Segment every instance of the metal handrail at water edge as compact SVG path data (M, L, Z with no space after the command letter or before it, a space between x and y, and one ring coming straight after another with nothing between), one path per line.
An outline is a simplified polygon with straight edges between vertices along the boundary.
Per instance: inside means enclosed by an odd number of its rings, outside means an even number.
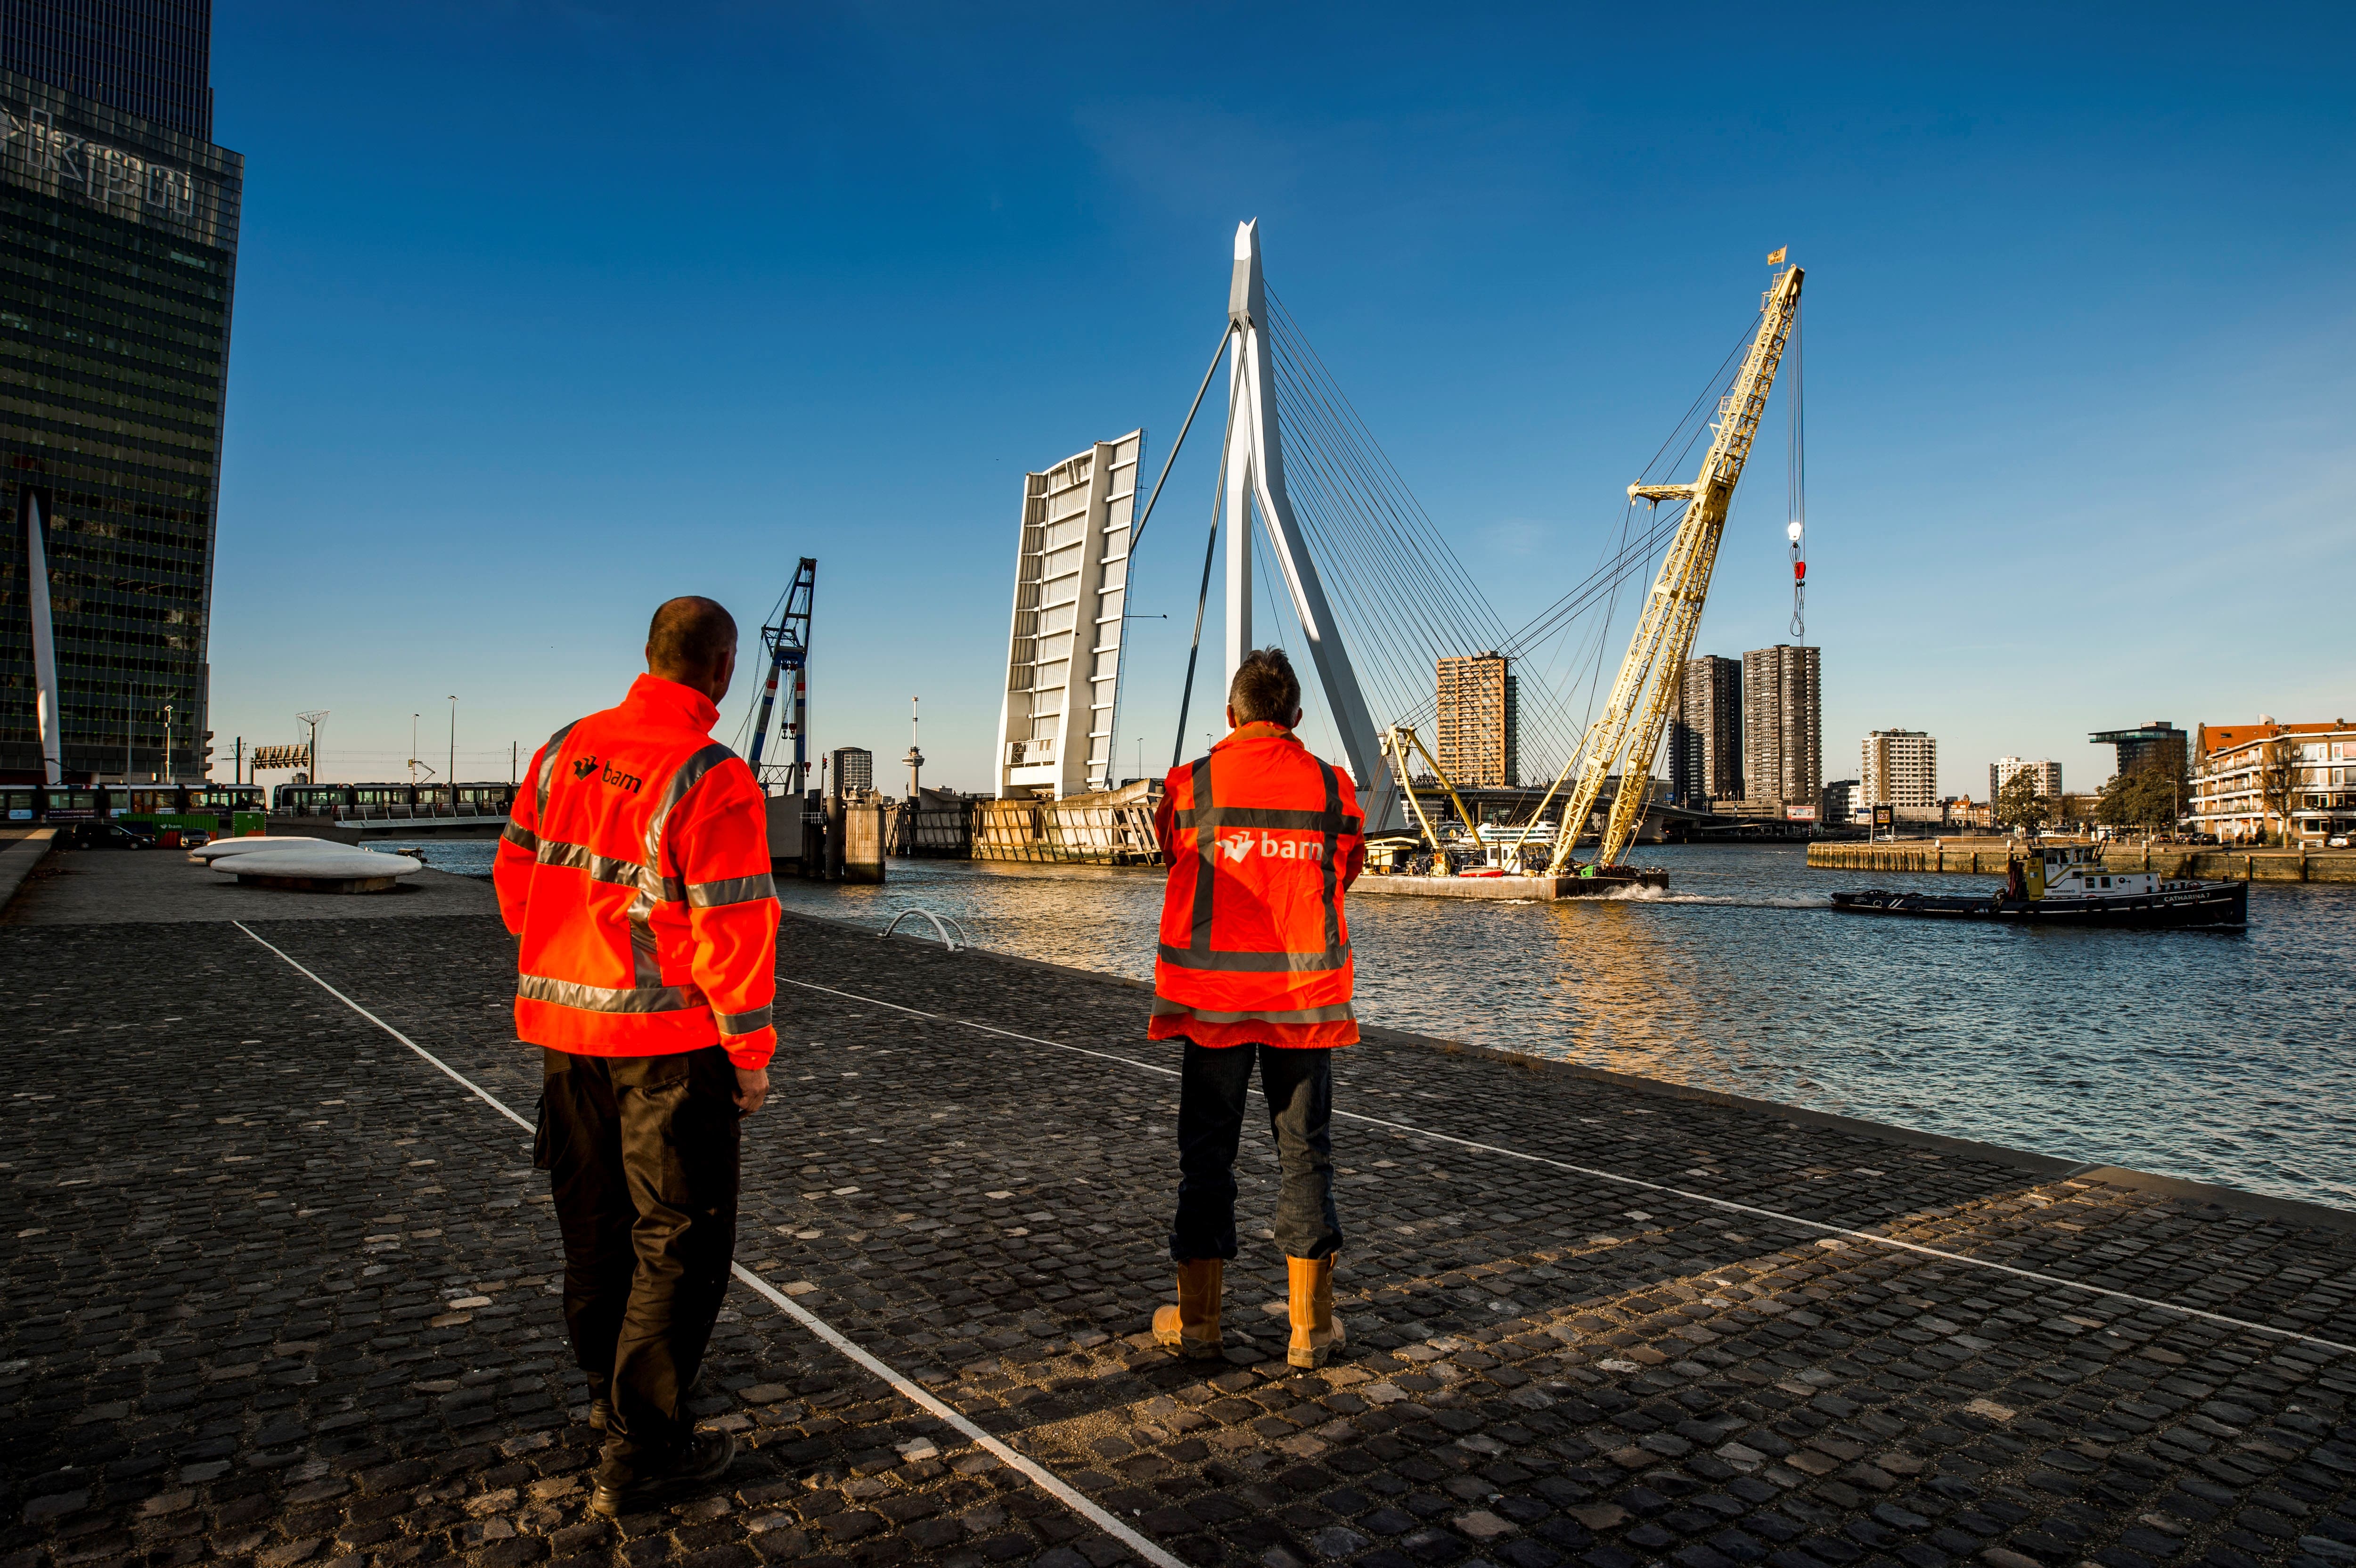
M932 924L947 952L955 953L972 945L963 927L954 917L944 917L920 906L911 906L895 913L884 929L878 933L879 938L889 938L895 933L901 923L914 916L921 916ZM957 937L952 939L949 929L956 926Z

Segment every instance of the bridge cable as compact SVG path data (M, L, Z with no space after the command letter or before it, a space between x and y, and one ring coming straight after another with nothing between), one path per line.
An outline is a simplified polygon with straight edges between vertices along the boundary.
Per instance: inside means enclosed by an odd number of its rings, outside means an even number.
M1279 386L1301 473L1304 523L1329 541L1322 556L1334 562L1336 584L1379 667L1395 716L1429 683L1428 659L1504 640L1505 627L1332 377L1280 299L1271 341L1280 352ZM1538 730L1548 728L1548 703L1535 710ZM1363 570L1371 564L1387 581L1367 581Z
M1225 496L1225 485L1237 394L1237 383L1231 381L1228 413L1228 436L1223 440L1203 570L1186 670L1182 695L1171 766L1173 771L1183 762L1185 729L1196 671L1208 590L1215 559ZM1134 554L1134 535L1131 549Z
M1221 338L1167 458L1163 468L1132 531L1128 551L1129 559L1134 559L1152 512L1209 386L1226 352L1234 329L1231 322Z

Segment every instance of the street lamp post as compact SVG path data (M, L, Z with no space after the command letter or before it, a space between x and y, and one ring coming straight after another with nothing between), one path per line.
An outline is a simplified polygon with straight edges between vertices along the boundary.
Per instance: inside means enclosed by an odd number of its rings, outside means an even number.
M449 790L448 799L451 814L455 816L456 805L455 761L455 728L457 697L453 693L447 698L451 705L450 712L449 748L447 760L449 771L445 776L445 782Z
M309 781L315 784L322 782L318 734L324 720L330 715L330 710L312 710L296 714L297 720L307 727L309 733L306 761Z

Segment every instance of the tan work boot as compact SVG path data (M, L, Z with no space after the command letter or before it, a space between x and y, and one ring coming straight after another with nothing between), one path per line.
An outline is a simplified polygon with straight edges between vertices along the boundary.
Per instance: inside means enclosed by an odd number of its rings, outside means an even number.
M1178 1304L1158 1307L1151 1328L1158 1343L1187 1358L1204 1359L1220 1356L1223 1343L1221 1325L1224 1261L1216 1258L1181 1263L1177 1270Z
M1324 1365L1334 1348L1345 1343L1344 1326L1333 1311L1332 1280L1334 1258L1313 1260L1287 1257L1290 1292L1289 1314L1291 1332L1287 1357L1290 1365L1311 1370Z

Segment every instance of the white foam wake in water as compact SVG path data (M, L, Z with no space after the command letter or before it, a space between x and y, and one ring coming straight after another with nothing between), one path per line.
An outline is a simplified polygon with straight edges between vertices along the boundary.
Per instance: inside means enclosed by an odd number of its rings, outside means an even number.
M1817 910L1832 908L1830 895L1757 896L1685 894L1651 887L1639 886L1617 890L1604 896L1614 901L1746 908L1772 908Z

